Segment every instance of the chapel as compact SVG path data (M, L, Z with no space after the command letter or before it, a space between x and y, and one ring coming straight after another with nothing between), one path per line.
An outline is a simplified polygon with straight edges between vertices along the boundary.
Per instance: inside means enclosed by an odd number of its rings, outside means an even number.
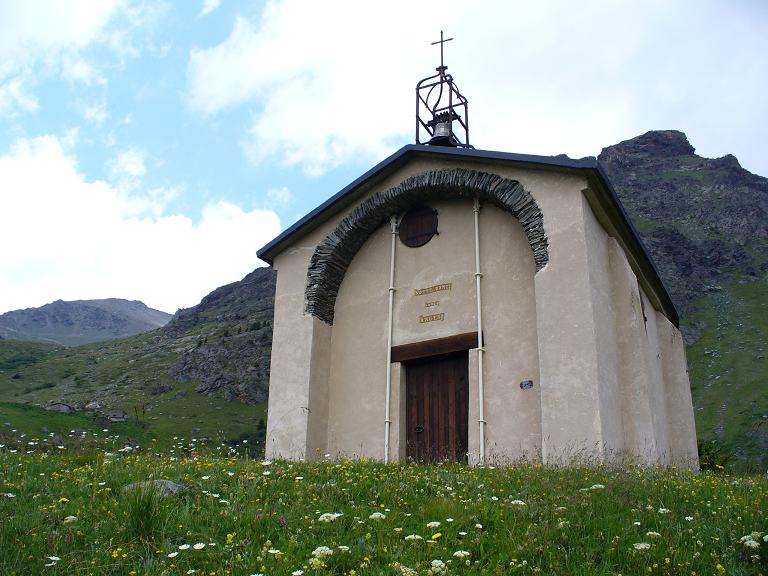
M595 158L574 159L479 150L470 145L467 102L444 64L442 58L436 74L417 84L416 144L408 144L358 178L259 250L258 255L277 271L266 446L267 458L309 459L329 457L374 458L385 462L450 460L478 464L505 464L524 460L554 464L627 462L698 467L695 427L684 345L674 304L600 165Z

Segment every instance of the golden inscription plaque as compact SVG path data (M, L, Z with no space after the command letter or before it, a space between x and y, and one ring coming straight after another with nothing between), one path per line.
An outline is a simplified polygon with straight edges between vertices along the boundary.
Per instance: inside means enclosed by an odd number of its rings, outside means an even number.
M440 305L440 301L428 301L430 302L425 302L424 307L426 308L438 306Z
M434 285L429 287L421 288L414 289L414 296L420 296L440 291L448 291L452 289L452 283L445 283L443 284Z
M444 313L437 313L439 314L425 315L420 315L418 319L420 323L424 323L436 321L444 321L445 315Z

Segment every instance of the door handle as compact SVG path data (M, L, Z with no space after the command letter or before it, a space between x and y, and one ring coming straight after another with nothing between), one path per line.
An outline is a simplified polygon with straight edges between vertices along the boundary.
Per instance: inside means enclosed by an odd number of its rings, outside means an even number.
M421 433L424 431L424 427L421 425L417 425L415 428L415 432L417 433Z

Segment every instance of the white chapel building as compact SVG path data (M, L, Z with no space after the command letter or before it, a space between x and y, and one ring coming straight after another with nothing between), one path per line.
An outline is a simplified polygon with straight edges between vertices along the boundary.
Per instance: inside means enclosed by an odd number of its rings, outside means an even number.
M632 462L697 467L694 419L684 346L673 302L597 160L482 151L469 147L466 102L441 63L437 75L418 84L417 95L438 84L450 97L447 104L421 98L417 114L417 138L425 130L430 143L406 145L343 189L262 248L257 254L277 271L266 447L269 458L367 457L389 462L450 460L504 464L522 460L561 464L576 462Z

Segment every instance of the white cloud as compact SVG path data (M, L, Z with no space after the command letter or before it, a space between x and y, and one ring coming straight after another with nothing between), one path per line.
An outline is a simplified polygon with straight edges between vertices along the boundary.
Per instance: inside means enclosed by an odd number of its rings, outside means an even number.
M428 45L442 28L454 41L446 45L446 64L470 102L472 142L479 148L578 156L598 153L601 147L652 129L673 128L684 130L711 156L731 152L764 163L761 158L768 113L762 97L768 89L768 66L760 54L768 52L768 36L765 32L767 7L760 3L723 4L709 0L685 0L674 3L657 0L635 3L589 0L578 3L544 0L537 2L480 0L476 2L395 0L377 4L339 0L319 2L276 0L267 3L259 19L236 17L229 36L217 45L191 50L187 74L189 109L210 116L236 107L249 107L253 119L243 138L244 151L254 163L276 158L286 165L300 165L308 174L318 174L351 159L370 161L414 140L414 86L419 79L434 73L440 50ZM701 30L716 30L717 41Z
M22 2L0 2L0 58L18 58L25 59L50 51L55 51L65 48L83 47L95 40L112 17L125 2L121 0L70 0L64 3L57 0L26 0Z
M101 101L83 106L82 113L84 118L88 121L98 126L102 125L108 116L106 105L105 101Z
M283 187L269 189L267 192L267 197L270 202L284 207L289 205L294 201L294 196L288 188L283 186Z
M145 162L145 152L137 148L131 148L118 153L109 163L109 169L114 179L131 178L141 178L147 173Z
M7 115L14 113L35 111L37 101L30 88L45 77L60 77L69 82L90 86L106 84L106 79L99 68L89 58L93 55L87 50L94 45L108 46L118 55L135 55L139 52L133 43L135 32L143 26L150 26L165 12L164 3L135 3L130 0L26 0L18 1L0 2L0 105L0 114Z
M319 174L352 156L375 157L393 149L393 142L401 142L412 129L413 93L408 89L392 89L404 79L412 86L421 73L430 71L434 61L413 58L416 48L424 43L422 22L432 18L434 4L411 4L398 0L377 6L358 2L269 2L259 22L255 24L242 17L236 19L229 37L216 46L191 51L188 72L188 102L192 110L208 115L249 102L256 102L259 109L243 142L248 157L256 163L276 155L286 165L301 165L309 174ZM459 1L440 3L440 13L450 14ZM427 45L424 56L434 56ZM402 18L406 5L409 17Z
M17 76L10 79L3 83L0 75L0 117L12 115L18 110L25 112L33 112L37 110L39 106L38 100L30 91L28 87L28 80L22 76Z
M197 18L201 18L209 14L218 8L222 0L204 0L203 4Z
M13 248L0 251L0 290L2 311L40 305L58 298L66 299L120 297L141 300L152 307L169 311L193 305L217 286L237 280L258 265L255 250L279 233L279 219L274 212L263 210L246 211L232 203L218 202L206 206L198 223L182 214L151 215L147 210L139 212L136 207L151 207L157 196L169 191L160 189L130 196L104 181L88 181L76 170L76 162L67 147L66 139L45 136L32 139L20 139L0 160L0 244ZM141 163L125 165L135 173L141 172Z
M61 74L64 79L70 82L79 82L87 86L106 84L106 79L87 61L82 56L75 54L67 54L62 57L61 68Z

